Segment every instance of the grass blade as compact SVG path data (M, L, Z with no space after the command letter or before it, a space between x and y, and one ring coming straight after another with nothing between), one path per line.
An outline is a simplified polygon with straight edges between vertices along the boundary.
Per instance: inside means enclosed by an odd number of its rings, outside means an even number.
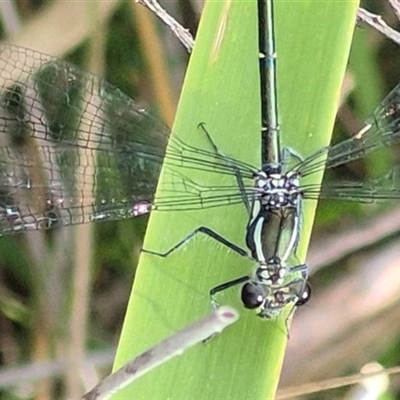
M197 41L187 74L173 131L182 139L196 146L204 147L204 141L197 127L200 122L205 122L208 130L223 153L260 167L260 126L257 51L257 30L256 1L236 1L207 2L202 18ZM278 69L278 87L283 143L305 156L327 144L332 130L355 21L356 1L283 1L276 1ZM277 386L287 338L284 317L276 321L263 321L250 312L244 312L239 323L219 337L152 372L113 398L157 399L166 398L237 398L272 399ZM187 324L194 316L201 317L209 311L208 291L217 284L248 273L254 265L250 260L243 259L207 238L199 236L165 260L146 254L142 256L127 314L116 361L115 368ZM205 225L240 246L245 247L244 238L247 215L242 205L193 212L167 213L154 213L151 217L144 247L149 250L166 251L199 226ZM300 255L304 258L310 232L316 202L306 206ZM234 184L234 178L194 173L194 181L207 185ZM222 296L221 301L238 306L238 290L232 290Z

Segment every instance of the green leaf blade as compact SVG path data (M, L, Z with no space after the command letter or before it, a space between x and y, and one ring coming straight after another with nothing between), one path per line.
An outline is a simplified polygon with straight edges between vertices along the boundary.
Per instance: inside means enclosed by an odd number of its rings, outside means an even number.
M200 121L204 123L221 152L260 168L261 158L256 1L206 2L195 50L190 61L173 133L192 145L209 150L207 142L198 128ZM278 89L283 145L294 149L304 157L328 143L335 116L355 19L357 2L276 1L278 69ZM162 399L273 398L278 382L287 340L285 317L272 321L260 319L252 312L240 308L239 289L233 289L222 295L220 300L242 309L240 321L221 335L160 367L113 398ZM251 272L256 263L241 257L207 237L200 235L164 260L147 254L142 255L127 313L115 367L117 367L176 331L209 312L210 306L208 292L212 287ZM151 216L144 248L164 253L202 224L206 226L245 249L245 232L248 216L243 205L188 212L156 212ZM192 180L206 186L235 185L235 178L193 171ZM306 204L304 228L299 255L303 258L311 229L315 203Z

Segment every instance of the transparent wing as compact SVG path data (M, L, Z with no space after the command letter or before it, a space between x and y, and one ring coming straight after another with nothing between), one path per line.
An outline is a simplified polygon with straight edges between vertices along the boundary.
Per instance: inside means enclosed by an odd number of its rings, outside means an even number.
M76 221L74 210L95 205L97 197L100 202L124 198L152 200L170 132L119 90L89 74L85 73L63 61L22 48L2 45L0 49L0 205L3 209L3 220L6 231L11 226L18 230L33 223L40 227L52 224L41 215L47 215L55 206L70 210L70 221ZM88 199L83 195L90 193ZM36 223L43 220L43 224Z
M257 196L258 194L254 187L254 180L248 180L247 185L240 189L232 176L233 185L215 185L211 186L201 185L176 171L171 171L167 170L166 174L167 178L160 186L158 196L153 204L153 208L160 211L179 210L190 210L202 208L203 209L226 206L243 203L243 198L247 198L249 202Z
M123 219L140 214L135 211L134 205L142 202L152 205L147 209L192 209L226 204L239 198L237 188L203 188L178 174L162 188L162 195L158 204L154 204L154 195L164 157L170 171L184 167L222 174L234 175L237 171L245 178L250 178L254 170L251 166L210 151L195 148L176 138L172 142L166 155L169 130L115 87L61 60L19 47L0 45L0 233L10 233L24 230L48 228L57 225L68 225L93 221ZM228 194L227 198L219 204L224 194ZM180 192L173 192L178 185Z
M333 146L328 146L318 151L297 165L294 169L300 172L301 176L307 176L327 168L328 169L333 168L346 163L350 161L359 159L383 147L391 146L400 143L400 85L399 83L378 106L370 117L366 120L365 127L357 134L351 138Z
M400 168L397 166L389 171L389 172L377 178L366 180L362 182L355 181L343 182L320 186L318 185L302 185L301 189L304 199L331 199L369 203L377 201L386 201L392 199L400 199Z

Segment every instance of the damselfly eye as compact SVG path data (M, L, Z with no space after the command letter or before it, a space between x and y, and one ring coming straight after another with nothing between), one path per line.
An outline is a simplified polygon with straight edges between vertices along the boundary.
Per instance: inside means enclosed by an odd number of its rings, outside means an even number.
M301 306L307 304L311 297L311 294L312 290L310 284L307 282L305 286L303 291L300 293L299 294L299 298L296 303L296 306Z
M264 300L264 296L259 287L251 283L247 283L243 286L242 290L241 297L243 303L245 307L249 309L253 309L258 307L261 306Z

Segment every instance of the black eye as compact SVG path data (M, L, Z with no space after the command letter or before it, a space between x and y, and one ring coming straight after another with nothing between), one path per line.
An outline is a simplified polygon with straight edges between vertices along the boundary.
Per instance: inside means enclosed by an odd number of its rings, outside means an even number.
M259 307L263 302L264 298L263 294L260 289L260 288L251 283L247 283L243 286L242 290L241 297L243 303L246 308L253 309Z
M305 285L304 290L299 294L299 298L296 303L296 306L301 306L307 304L310 299L312 290L310 284L307 282Z

